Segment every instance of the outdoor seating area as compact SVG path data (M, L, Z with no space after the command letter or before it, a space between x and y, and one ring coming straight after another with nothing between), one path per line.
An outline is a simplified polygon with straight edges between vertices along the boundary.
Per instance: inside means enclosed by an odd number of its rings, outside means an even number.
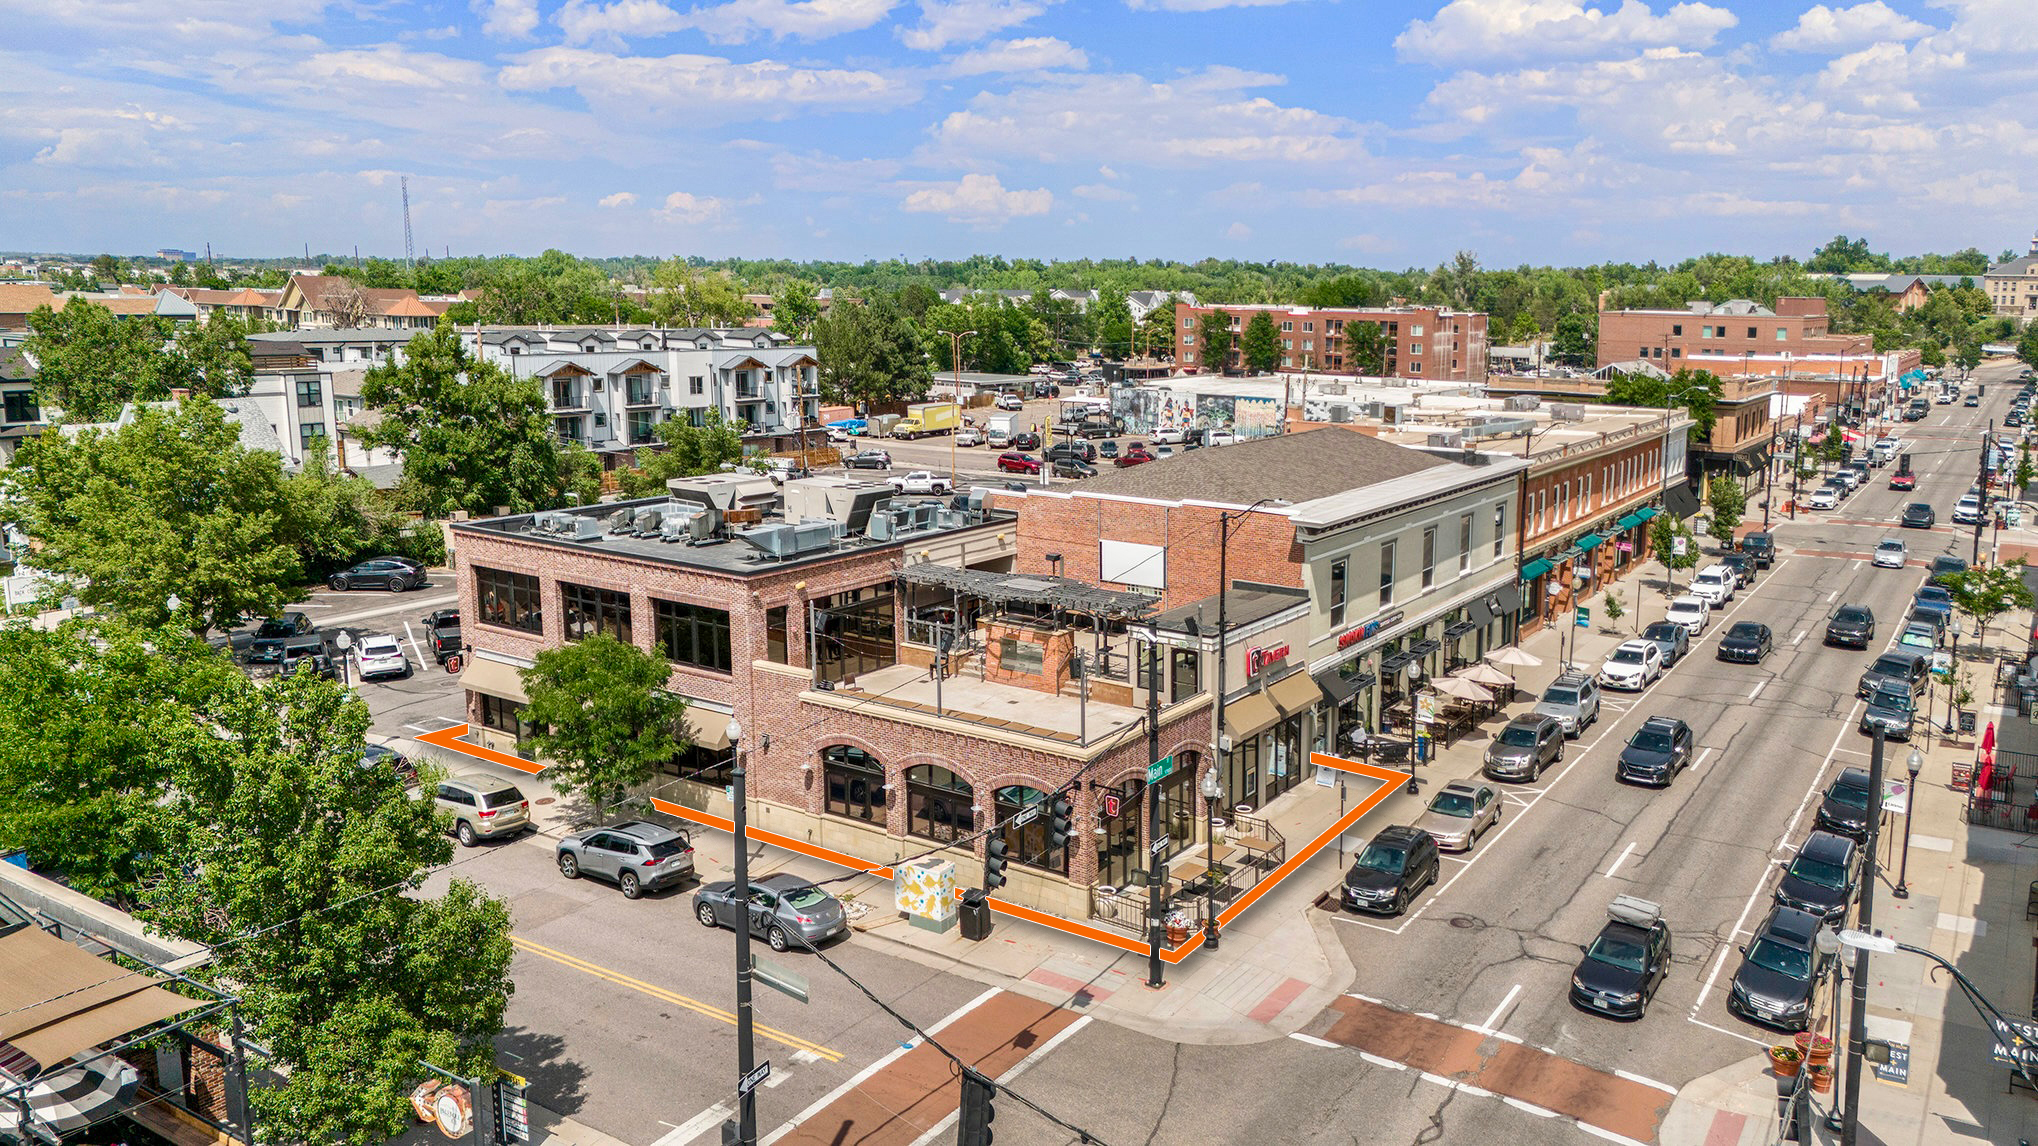
M1163 922L1171 921L1169 946L1187 941L1179 924L1190 919L1198 927L1206 909L1222 910L1287 861L1287 839L1268 820L1250 816L1235 816L1219 830L1218 839L1195 843L1171 859L1165 867ZM1144 936L1151 905L1145 872L1137 872L1133 884L1123 888L1100 887L1093 889L1093 917L1136 936Z
M1541 659L1510 645L1447 676L1419 682L1412 697L1403 692L1382 708L1381 732L1348 734L1347 742L1360 759L1388 764L1407 763L1411 749L1410 729L1421 729L1447 747L1475 731L1486 721L1505 717L1506 707L1521 698L1513 678L1498 666L1533 667L1541 664Z

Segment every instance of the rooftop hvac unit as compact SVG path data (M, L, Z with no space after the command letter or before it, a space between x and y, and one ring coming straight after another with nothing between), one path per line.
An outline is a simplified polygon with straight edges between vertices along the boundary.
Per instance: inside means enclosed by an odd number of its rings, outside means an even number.
M1503 409L1513 412L1520 412L1533 411L1540 408L1541 400L1538 396L1527 394L1510 395L1503 401Z
M640 536L655 536L659 531L663 512L658 508L644 508L636 511L633 523L633 532Z
M1336 424L1344 424L1352 421L1352 407L1346 403L1337 403L1328 406L1329 422Z
M1463 434L1460 430L1452 429L1439 432L1433 432L1428 435L1428 445L1432 447L1451 448L1457 448L1462 444Z
M732 509L769 509L778 502L778 486L770 478L753 472L712 474L687 478L670 479L666 484L672 500L699 504L726 512Z
M695 544L713 537L720 521L720 512L706 507L669 505L662 517L659 533L660 539L665 542L685 542Z
M833 522L810 522L797 525L778 523L737 531L737 536L769 558L782 560L805 554L826 551L842 533L840 524Z
M1377 401L1360 402L1356 408L1357 416L1363 418L1378 419L1382 418L1385 407L1384 403Z
M630 532L633 526L634 518L634 511L629 509L621 509L608 514L605 520L606 532L613 534L617 534Z
M1585 417L1585 409L1582 404L1574 403L1554 403L1550 409L1552 419L1558 421L1582 421Z
M532 532L549 535L566 533L571 527L571 520L574 515L555 511L548 511L535 514L531 526Z

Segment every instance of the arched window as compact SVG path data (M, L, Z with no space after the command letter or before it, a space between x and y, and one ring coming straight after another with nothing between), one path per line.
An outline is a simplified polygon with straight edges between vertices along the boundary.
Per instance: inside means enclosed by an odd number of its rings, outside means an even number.
M1047 794L1028 786L1009 786L996 789L994 796L994 817L1001 826L999 835L1007 845L1009 858L1012 862L1066 874L1067 868L1067 847L1050 847L1050 813ZM1023 823L1014 822L1032 808L1031 817Z
M970 834L973 829L972 790L969 784L946 768L930 765L919 765L906 772L908 800L908 833L947 844Z
M884 773L880 760L858 748L846 745L834 745L823 749L822 756L827 812L880 825L885 823Z

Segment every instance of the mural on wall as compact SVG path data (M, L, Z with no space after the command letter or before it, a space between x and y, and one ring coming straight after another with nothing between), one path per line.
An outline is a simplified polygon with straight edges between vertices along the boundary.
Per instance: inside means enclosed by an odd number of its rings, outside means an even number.
M1279 432L1279 402L1273 398L1238 397L1234 401L1234 431L1242 437L1251 438L1266 436Z

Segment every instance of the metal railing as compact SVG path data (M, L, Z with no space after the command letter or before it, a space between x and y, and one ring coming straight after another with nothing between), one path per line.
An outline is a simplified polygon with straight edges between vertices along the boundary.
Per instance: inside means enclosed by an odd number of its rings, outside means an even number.
M1968 824L2038 835L2038 755L1997 749L1992 765L1976 767L1970 781L1965 816Z
M1185 913L1200 927L1205 911L1214 908L1218 913L1250 891L1287 861L1287 843L1284 836L1265 818L1238 815L1230 820L1226 839L1249 837L1268 842L1270 849L1263 852L1244 852L1194 880L1173 883L1172 892L1164 902L1164 914ZM1120 888L1092 887L1092 919L1140 939L1146 936L1150 907L1149 888L1143 885ZM1200 842L1184 849L1182 856L1206 855Z

